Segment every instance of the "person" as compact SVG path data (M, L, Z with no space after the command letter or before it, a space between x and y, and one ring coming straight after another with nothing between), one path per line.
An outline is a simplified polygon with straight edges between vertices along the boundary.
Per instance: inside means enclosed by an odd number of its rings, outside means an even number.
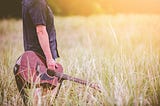
M22 0L22 9L23 27L23 36L24 50L27 51L33 51L38 53L46 59L47 68L50 69L54 70L57 64L56 63L55 59L59 57L57 46L56 33L54 23L54 17L52 12L46 0ZM54 79L55 84L53 85L57 86L57 78ZM38 95L39 89L35 91L35 95ZM46 92L45 88L42 92ZM37 98L37 96L34 97ZM41 93L44 94L46 93Z

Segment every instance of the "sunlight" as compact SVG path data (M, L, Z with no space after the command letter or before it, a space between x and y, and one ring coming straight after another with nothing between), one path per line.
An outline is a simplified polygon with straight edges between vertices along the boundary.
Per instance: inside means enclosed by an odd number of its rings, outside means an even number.
M159 7L160 1L158 0L73 0L48 0L49 3L53 9L53 11L55 11L61 14L74 15L74 14L79 15L83 14L86 15L93 13L96 14L112 13L116 13L120 12L125 13L160 13L160 9Z

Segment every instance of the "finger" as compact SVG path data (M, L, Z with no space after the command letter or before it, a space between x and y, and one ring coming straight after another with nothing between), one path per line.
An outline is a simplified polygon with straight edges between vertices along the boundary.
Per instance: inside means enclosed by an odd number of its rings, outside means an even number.
M55 65L50 65L49 64L48 69L55 70Z

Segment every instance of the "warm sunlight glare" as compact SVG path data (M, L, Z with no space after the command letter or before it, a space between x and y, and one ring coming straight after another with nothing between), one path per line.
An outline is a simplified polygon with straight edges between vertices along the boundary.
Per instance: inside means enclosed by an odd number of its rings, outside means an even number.
M54 8L58 9L60 13L62 12L70 15L77 14L87 14L85 15L92 13L120 13L118 12L127 13L160 13L160 7L159 9L160 0L47 0L49 1L51 6Z

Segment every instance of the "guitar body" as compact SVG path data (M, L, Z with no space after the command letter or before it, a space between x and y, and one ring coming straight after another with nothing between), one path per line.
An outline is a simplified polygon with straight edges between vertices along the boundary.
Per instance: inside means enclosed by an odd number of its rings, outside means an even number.
M19 76L23 82L24 83L28 85L36 85L34 86L39 87L41 86L45 88L46 87L50 87L54 88L57 84L58 83L57 78L53 76L49 76L47 73L47 68L46 63L44 58L37 53L32 51L26 51L21 57L19 68L16 74L16 76ZM54 70L57 72L63 73L63 69L61 65L57 63L58 65L58 67Z
M60 85L57 91L56 96L57 98L63 80L67 80L75 82L80 84L87 85L92 88L99 90L101 93L100 87L95 83L91 83L87 81L77 78L70 76L66 74L63 74L63 70L62 66L58 63L56 64L59 66L54 69L56 70L51 70L47 69L46 63L44 58L37 53L32 51L27 51L18 59L17 63L14 68L14 72L17 85L18 89L23 100L26 105L28 102L28 96L24 89L24 88L28 87L26 88L36 87L40 87L53 89L56 87L57 83L60 83Z

